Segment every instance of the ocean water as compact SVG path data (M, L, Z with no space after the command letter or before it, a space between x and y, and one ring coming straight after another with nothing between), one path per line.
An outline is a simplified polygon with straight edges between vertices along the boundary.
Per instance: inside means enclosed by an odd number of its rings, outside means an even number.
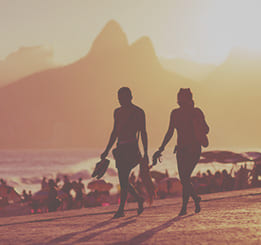
M22 193L24 189L33 193L37 192L41 187L41 181L44 176L48 179L58 176L62 179L62 175L68 175L71 181L76 180L81 177L86 188L88 183L94 180L91 175L96 163L99 161L99 157L102 151L99 149L74 149L72 150L20 150L16 151L12 150L5 150L0 151L0 177L7 181L8 185L13 186L18 193ZM153 169L162 172L168 171L170 177L178 177L177 165L175 155L170 151L165 151L162 157L162 162L157 164ZM208 163L210 164L198 164L195 169L192 175L195 175L199 172L206 172L209 168L213 173L216 171L226 169L233 172L240 168L241 164L234 165L230 164ZM112 157L112 155L109 155L110 165L106 173L103 178L104 180L113 184L113 188L110 193L114 193L118 191L118 183L117 170L115 167L115 162ZM139 168L138 165L134 170L136 177L138 174ZM252 163L248 163L248 168L252 167ZM153 152L149 154L152 156Z

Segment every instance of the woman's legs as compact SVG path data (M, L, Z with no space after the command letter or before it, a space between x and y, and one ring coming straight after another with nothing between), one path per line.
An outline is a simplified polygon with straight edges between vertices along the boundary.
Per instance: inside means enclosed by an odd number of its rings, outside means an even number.
M200 197L198 197L191 183L191 181L190 177L200 157L200 151L191 152L188 150L178 150L177 155L178 169L181 182L181 183L183 187L183 195L182 193L183 199L182 208L180 212L180 216L186 214L187 205L189 200L189 197L192 196L196 206L196 210L194 211L199 212L200 210L199 204L200 200Z

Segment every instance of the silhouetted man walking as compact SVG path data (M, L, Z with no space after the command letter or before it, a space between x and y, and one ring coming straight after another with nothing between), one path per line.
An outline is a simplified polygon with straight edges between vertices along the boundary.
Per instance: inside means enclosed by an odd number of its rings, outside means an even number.
M183 187L183 202L181 210L179 214L181 216L186 214L187 210L187 203L191 195L195 203L195 211L196 213L200 212L200 203L201 199L195 192L191 183L190 177L192 172L200 158L201 152L201 145L206 147L208 144L208 140L206 135L209 131L209 128L205 120L203 112L198 108L194 108L194 103L190 89L181 89L178 93L178 103L180 107L172 111L170 117L170 121L168 130L164 138L163 142L158 151L154 153L153 157L154 163L159 158L165 147L169 141L172 137L175 129L177 130L177 145L175 149L180 179Z
M120 198L121 198L119 207L117 212L115 213L114 218L124 217L124 207L126 200L128 191L134 196L138 203L138 215L143 211L143 205L144 199L140 196L139 196L134 188L129 182L129 176L131 169L135 167L140 161L142 157L138 146L139 133L141 137L144 150L144 160L148 165L147 140L147 136L145 120L145 114L143 110L132 103L132 95L130 89L126 87L121 87L118 92L118 99L121 106L114 111L114 126L107 146L105 150L101 155L101 159L105 159L116 140L118 138L117 147L113 150L113 154L116 161L116 166L118 170L120 186L121 187Z

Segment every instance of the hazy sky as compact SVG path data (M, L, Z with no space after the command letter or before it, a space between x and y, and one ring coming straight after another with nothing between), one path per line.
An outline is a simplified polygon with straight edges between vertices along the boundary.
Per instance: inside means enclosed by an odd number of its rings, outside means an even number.
M0 59L4 59L7 55L22 46L46 46L53 49L55 62L60 63L70 63L85 55L88 51L94 39L108 21L113 19L119 22L128 37L130 43L142 36L146 35L151 38L158 56L170 57L181 57L203 62L219 63L225 59L231 48L239 46L261 52L261 14L261 0L255 0L0 0L0 33L1 37L0 54Z

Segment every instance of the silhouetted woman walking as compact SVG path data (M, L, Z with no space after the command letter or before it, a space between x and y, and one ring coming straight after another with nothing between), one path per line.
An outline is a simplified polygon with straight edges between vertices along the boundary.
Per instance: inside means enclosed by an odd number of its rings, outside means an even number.
M180 179L183 187L183 202L181 210L179 216L185 215L187 212L187 204L191 195L195 203L195 211L196 213L200 212L200 203L201 199L195 192L191 183L190 177L196 165L200 158L201 152L201 146L208 146L208 140L206 135L209 131L209 128L205 120L203 112L198 108L194 107L194 102L192 98L192 94L189 88L187 89L180 89L178 93L178 100L179 108L175 109L171 112L169 127L162 144L157 152L154 153L153 158L154 163L159 158L165 147L169 141L172 137L175 129L177 130L177 145L174 152L176 155Z

